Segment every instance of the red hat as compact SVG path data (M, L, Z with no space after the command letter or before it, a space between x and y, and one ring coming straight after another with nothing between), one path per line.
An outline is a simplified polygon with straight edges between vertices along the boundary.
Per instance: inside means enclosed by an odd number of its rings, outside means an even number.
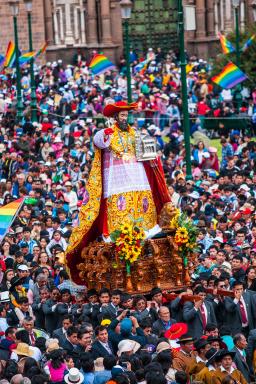
M135 103L127 104L127 103L123 101L119 101L114 104L107 104L104 108L103 112L104 116L109 117L111 117L118 113L122 111L127 111L138 108L137 107L137 103Z
M165 332L164 337L165 337L171 340L175 340L178 339L188 331L188 327L186 323L174 323L170 328L169 330Z
M242 214L246 215L250 215L253 211L249 208L248 207L241 211Z

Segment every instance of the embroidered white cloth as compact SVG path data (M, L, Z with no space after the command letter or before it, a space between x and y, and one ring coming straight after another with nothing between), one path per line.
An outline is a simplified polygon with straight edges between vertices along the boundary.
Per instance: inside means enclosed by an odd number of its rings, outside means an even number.
M103 155L103 197L106 198L115 194L117 194L134 191L141 191L150 190L150 186L147 177L144 167L142 163L137 161L135 155L127 160L119 159L114 157L112 153L108 148L110 144L111 135L105 143L104 140L104 129L95 134L94 139L94 144L99 148L104 150Z

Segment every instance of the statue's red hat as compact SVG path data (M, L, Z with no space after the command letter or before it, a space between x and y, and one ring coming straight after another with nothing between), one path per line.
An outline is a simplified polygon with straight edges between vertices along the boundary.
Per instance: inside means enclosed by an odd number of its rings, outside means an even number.
M121 112L122 111L127 111L138 108L137 107L137 103L135 103L127 104L127 103L123 101L119 101L114 104L107 104L104 109L103 112L104 116L108 117L112 117L117 113Z

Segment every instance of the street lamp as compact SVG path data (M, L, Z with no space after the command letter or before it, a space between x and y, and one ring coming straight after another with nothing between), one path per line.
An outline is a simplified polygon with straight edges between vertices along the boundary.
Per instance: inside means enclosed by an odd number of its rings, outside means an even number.
M16 75L16 79L17 85L16 83L17 99L17 118L20 122L23 116L23 107L21 89L21 79L19 61L19 54L18 35L17 22L17 18L19 11L19 1L17 0L8 0L8 3L10 7L11 13L13 17L14 32L15 42L15 55Z
M34 58L30 58L30 70L31 100L31 121L33 122L37 122L37 109L36 88L35 84L34 67ZM33 50L32 28L32 22L31 18L32 10L32 0L24 0L25 6L26 6L28 23L29 41L29 51L32 52Z
M232 4L234 8L235 12L235 22L236 42L236 64L239 68L240 64L240 41L239 22L239 16L240 0L232 0ZM241 102L242 102L241 88L240 85L238 85L236 90L234 93L234 98L235 100L238 113L239 114Z
M239 26L239 14L240 0L232 0L232 4L234 8L235 12L235 21L236 39L236 65L239 66L240 64L240 48L239 43L240 39Z
M125 53L126 58L127 76L127 95L128 103L132 103L131 79L130 62L130 53L129 32L129 20L131 17L132 8L133 4L131 0L121 0L120 3L122 20L124 21L125 33L125 49L126 55Z
M185 149L186 171L186 176L187 180L192 179L191 162L190 136L190 127L188 107L187 87L186 74L186 57L185 53L184 32L184 20L183 7L182 0L178 0L178 30L180 53L181 79L182 87L182 100L183 122L184 131Z

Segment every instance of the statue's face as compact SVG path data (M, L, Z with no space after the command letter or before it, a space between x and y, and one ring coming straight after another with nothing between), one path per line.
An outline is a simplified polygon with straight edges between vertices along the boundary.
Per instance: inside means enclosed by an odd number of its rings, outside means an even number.
M117 121L118 125L121 130L126 130L128 126L128 111L121 111L123 112L119 112L117 116Z
M128 111L123 111L119 113L118 116L119 121L124 122L122 121L127 121L128 117Z

